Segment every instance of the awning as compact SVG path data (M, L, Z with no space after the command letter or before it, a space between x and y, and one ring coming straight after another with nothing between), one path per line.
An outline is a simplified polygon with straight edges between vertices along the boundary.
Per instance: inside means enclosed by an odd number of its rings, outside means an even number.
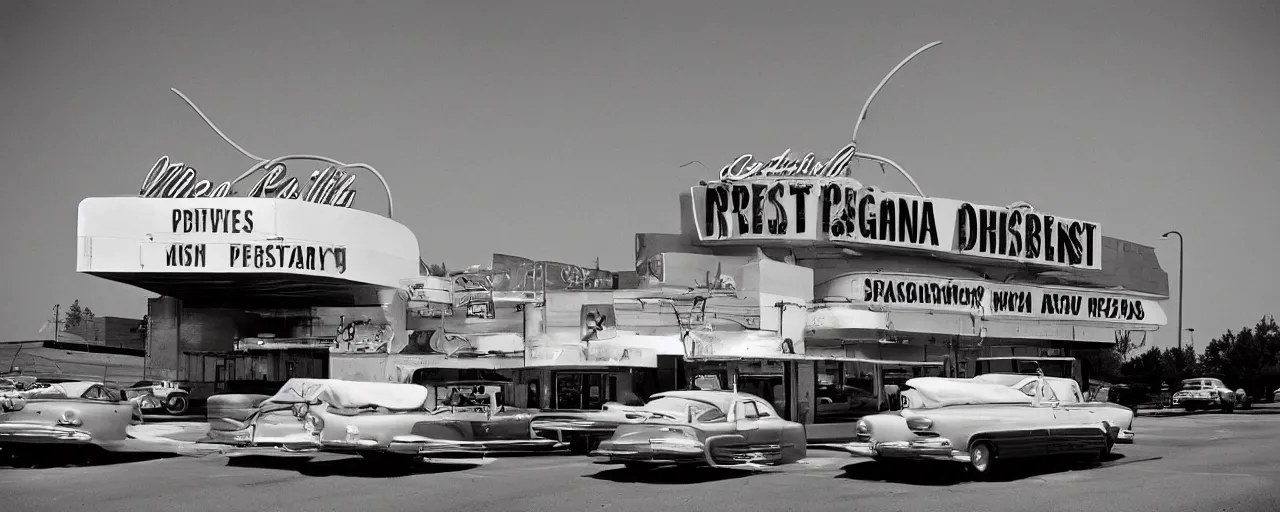
M646 335L619 333L616 337L602 340L594 340L589 343L593 346L602 347L635 348L649 350L654 352L658 355L681 356L685 355L685 346L678 336Z

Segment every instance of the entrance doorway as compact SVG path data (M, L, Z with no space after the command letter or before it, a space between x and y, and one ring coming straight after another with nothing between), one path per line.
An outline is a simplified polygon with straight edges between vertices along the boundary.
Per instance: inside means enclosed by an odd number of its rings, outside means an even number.
M556 372L554 376L555 388L554 386L552 408L562 410L601 410L606 402L617 402L618 376L595 372Z

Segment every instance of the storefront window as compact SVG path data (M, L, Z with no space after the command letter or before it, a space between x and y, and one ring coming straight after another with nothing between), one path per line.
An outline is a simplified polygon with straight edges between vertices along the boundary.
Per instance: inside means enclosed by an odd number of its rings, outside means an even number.
M555 400L551 407L555 409L571 409L594 410L603 409L604 404L610 402L619 402L619 376L602 373L584 372L556 372L554 377L555 387L553 396ZM629 391L624 398L633 404L636 399Z

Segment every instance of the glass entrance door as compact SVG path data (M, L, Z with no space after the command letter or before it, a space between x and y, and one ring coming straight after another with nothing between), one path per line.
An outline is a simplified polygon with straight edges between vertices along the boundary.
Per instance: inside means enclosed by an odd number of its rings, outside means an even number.
M616 378L602 373L578 372L557 372L555 376L555 387L553 408L564 410L568 409L595 410L603 409L605 402L616 401Z

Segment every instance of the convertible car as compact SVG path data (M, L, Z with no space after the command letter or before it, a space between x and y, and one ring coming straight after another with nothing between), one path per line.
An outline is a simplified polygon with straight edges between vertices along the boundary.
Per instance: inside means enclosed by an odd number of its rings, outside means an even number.
M442 384L430 388L414 384L359 382L324 379L291 379L274 396L246 395L216 395L210 398L210 434L206 441L297 454L307 454L320 450L361 455L367 458L393 462L409 462L416 458L467 458L498 452L540 451L561 448L560 442L532 437L528 412L499 405L492 386L483 385ZM233 455L259 454L264 450L240 450ZM433 397L441 390L445 391L443 398ZM225 411L215 418L214 411Z
M1042 400L1047 404L1055 404L1064 411L1070 413L1078 413L1086 411L1092 414L1078 414L1087 422L1095 417L1107 425L1111 443L1132 444L1135 437L1133 429L1134 413L1132 409L1117 404L1104 401L1089 401L1085 399L1078 383L1074 379L1053 377L1042 377L1046 386ZM1035 375L994 373L974 377L972 381L1005 385L1021 391L1028 396L1034 397L1036 383L1042 378Z
M674 391L655 394L648 404L627 413L645 416L639 423L618 425L612 436L591 453L606 463L623 464L632 469L669 465L701 465L753 469L763 464L781 464L795 462L806 457L806 437L803 425L782 419L770 404L757 396L731 391L698 391Z
M305 417L308 422L317 425L317 441L323 451L357 454L373 460L402 463L422 458L440 462L483 457L491 454L541 452L564 449L565 443L534 436L530 425L533 411L504 406L498 399L499 386L483 382L440 383L430 387L408 384L330 381L321 400L325 407L311 406Z
M870 457L878 461L933 460L963 462L981 478L990 475L1002 460L1058 456L1073 457L1090 466L1111 449L1110 424L1089 407L1065 407L1053 397L1052 388L1042 377L1038 377L1030 395L1006 385L936 377L909 379L901 393L901 410L867 416L857 422L855 429L856 441L839 447L853 454Z
M124 449L128 438L127 429L136 416L141 417L134 405L113 394L100 383L88 382L65 382L19 391L5 391L0 397L0 450L9 457L21 460L47 456L51 445L59 445L64 448L99 448L111 451Z

